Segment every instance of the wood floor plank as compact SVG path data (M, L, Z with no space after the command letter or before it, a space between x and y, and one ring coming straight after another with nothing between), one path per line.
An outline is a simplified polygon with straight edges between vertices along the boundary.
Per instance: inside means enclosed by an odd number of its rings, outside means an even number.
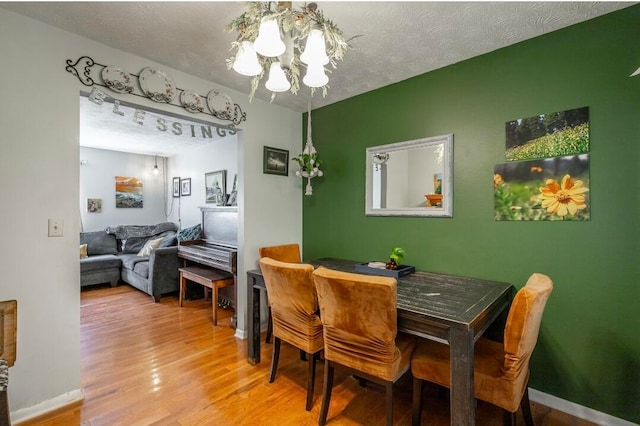
M206 425L275 426L311 426L317 424L321 401L323 362L318 363L313 407L310 412L305 411L307 364L299 360L299 351L283 343L277 377L274 383L268 383L272 344L261 345L262 364L253 367L246 360L246 341L236 339L229 325L232 311L222 309L217 328L212 325L211 302L203 299L189 301L179 308L177 294L164 297L156 305L149 296L121 283L116 288L96 286L81 291L81 378L85 400L35 419L22 422L20 426L145 426L149 425L176 426ZM328 416L328 425L354 426L359 425L376 426L385 424L384 391L372 384L362 387L350 376L336 368L333 393ZM426 426L449 426L449 402L435 389L426 384L422 423ZM394 425L411 425L411 379L406 375L394 389ZM532 407L534 418L538 426L595 426L590 423L534 403ZM478 426L498 426L502 424L501 410L479 401L476 416Z

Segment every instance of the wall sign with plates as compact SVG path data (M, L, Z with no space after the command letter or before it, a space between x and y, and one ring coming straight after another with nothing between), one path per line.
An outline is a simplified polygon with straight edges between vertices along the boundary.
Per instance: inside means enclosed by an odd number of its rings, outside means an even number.
M66 60L65 70L77 77L82 84L89 87L94 85L104 87L118 93L124 93L151 99L156 102L163 103L182 108L192 113L200 113L212 116L221 120L230 121L237 125L246 120L246 114L239 105L233 102L229 96L214 89L209 92L206 98L191 89L182 89L176 86L173 79L164 71L149 67L142 69L139 75L130 73L117 66L97 63L90 56L82 56L75 63L70 59ZM137 79L139 89L133 85Z

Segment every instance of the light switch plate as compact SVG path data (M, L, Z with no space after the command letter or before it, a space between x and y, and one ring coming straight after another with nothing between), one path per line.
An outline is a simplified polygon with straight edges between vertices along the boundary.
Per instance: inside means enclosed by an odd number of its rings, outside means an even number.
M48 236L51 237L62 237L63 235L63 220L61 219L49 219L48 222Z

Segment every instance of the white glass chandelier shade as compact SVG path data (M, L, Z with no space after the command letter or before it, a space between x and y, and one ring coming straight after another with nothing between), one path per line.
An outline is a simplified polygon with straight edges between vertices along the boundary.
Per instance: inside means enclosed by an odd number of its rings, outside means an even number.
M303 83L309 87L316 88L321 87L327 84L329 80L328 76L325 73L323 64L311 64L307 66L307 72L303 79Z
M326 53L326 45L324 35L322 31L318 29L312 29L307 38L306 46L304 52L301 54L300 59L303 63L310 65L320 64L321 65L325 65L329 63L329 58Z
M268 81L265 83L265 87L269 90L275 92L282 92L290 90L291 84L287 79L285 74L280 65L280 62L275 62L271 64Z
M260 25L258 35L254 43L255 51L259 54L266 57L276 57L281 55L285 52L286 47L280 36L280 30L276 19L271 19L263 18Z
M250 41L243 41L239 49L233 64L233 69L241 75L250 76L256 76L262 72L262 67L259 62L256 52L253 45Z

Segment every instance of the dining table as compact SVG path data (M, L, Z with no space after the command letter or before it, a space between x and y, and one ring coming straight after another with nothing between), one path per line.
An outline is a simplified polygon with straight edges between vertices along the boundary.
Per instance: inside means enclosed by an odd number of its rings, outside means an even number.
M422 271L418 270L408 275L397 277L397 325L399 331L446 344L450 346L451 368L451 394L450 398L451 414L451 425L460 426L473 426L475 421L474 372L474 344L479 337L486 333L490 326L499 319L504 320L514 294L514 287L509 283ZM248 332L247 358L249 363L254 365L260 362L260 319L261 294L266 292L263 276L259 269L247 271L247 296ZM363 265L362 262L331 258L323 258L305 262L317 267L322 266L332 269L347 272L356 272L356 265Z

